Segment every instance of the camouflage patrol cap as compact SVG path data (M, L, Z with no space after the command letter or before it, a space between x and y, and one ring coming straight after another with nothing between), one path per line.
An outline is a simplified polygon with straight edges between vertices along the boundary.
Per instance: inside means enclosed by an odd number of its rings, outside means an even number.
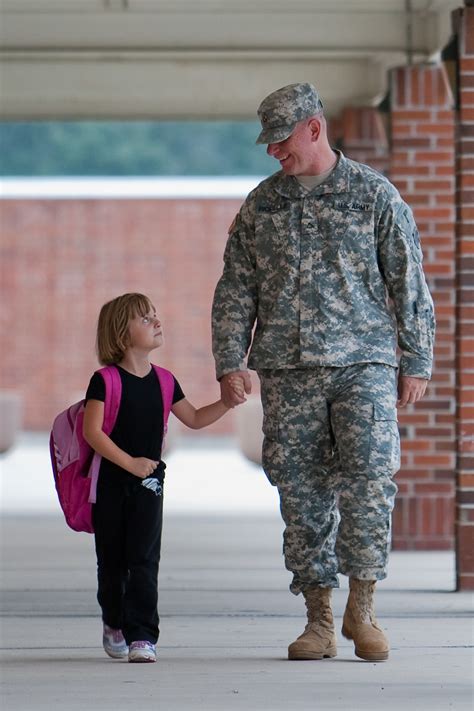
M290 136L298 122L322 111L323 105L318 92L311 83L296 83L288 85L277 90L266 97L259 106L257 113L262 125L262 130L256 140L257 144L277 143L284 140Z

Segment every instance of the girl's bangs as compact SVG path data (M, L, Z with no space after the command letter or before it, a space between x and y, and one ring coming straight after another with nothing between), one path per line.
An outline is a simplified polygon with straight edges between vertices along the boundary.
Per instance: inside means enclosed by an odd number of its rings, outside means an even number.
M137 295L136 301L133 305L136 315L142 317L147 315L150 310L153 311L155 310L153 305L147 297L143 295Z

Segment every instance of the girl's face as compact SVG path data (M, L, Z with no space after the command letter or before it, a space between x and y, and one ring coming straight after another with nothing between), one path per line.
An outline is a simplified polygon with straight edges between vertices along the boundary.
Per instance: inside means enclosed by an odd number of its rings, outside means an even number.
M145 315L137 315L130 321L129 326L130 347L148 352L162 345L163 339L161 323L152 307Z

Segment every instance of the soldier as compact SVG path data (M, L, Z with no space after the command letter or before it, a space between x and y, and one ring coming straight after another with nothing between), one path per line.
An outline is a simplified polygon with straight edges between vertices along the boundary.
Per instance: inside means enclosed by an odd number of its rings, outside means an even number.
M373 601L376 581L386 577L392 511L397 487L393 480L400 461L396 407L417 402L424 394L431 374L434 330L433 304L424 278L418 233L410 210L394 187L384 176L330 148L320 95L310 83L288 85L265 97L257 112L263 129L255 142L268 144L267 153L278 160L282 169L258 185L247 197L231 228L224 256L224 271L215 291L213 307L213 348L223 401L231 407L246 398L228 380L238 374L247 394L252 388L244 360L250 347L248 367L258 371L264 415L263 467L270 482L278 488L283 520L285 565L293 574L290 590L305 597L308 621L303 633L288 648L289 659L320 659L337 655L331 600L332 589L339 586L338 572L348 576L350 587L341 634L354 641L356 656L366 660L386 660L390 643L376 621ZM397 344L401 352L399 364L396 357Z

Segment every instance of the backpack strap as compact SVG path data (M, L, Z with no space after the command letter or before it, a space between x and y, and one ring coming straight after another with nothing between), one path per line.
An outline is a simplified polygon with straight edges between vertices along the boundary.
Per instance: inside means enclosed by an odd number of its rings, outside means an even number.
M111 433L116 421L120 404L122 391L122 383L118 369L114 365L110 365L96 371L104 378L105 388L104 414L103 431L108 435Z
M122 391L122 383L118 369L114 365L110 365L98 370L104 381L105 385L104 418L102 429L107 435L111 434L116 421L120 404ZM101 461L101 456L95 451L89 472L89 476L91 480L89 502L94 504L96 500L97 483Z
M173 402L174 390L174 375L168 370L154 364L153 366L159 381L162 394L163 406L164 434L167 430L167 424Z

